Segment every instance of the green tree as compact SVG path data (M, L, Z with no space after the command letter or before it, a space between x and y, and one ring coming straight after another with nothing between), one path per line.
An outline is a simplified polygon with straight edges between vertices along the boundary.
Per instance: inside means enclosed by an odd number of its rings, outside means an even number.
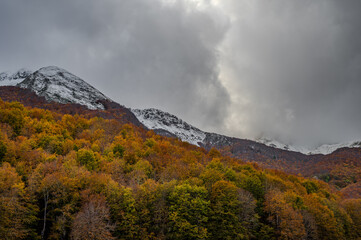
M316 193L319 189L315 182L311 181L305 181L303 184L303 185L306 189L308 194L312 193Z
M110 211L111 220L115 223L114 236L120 239L140 239L140 230L138 224L138 217L136 209L136 202L131 190L128 188L118 187L115 182L110 182L107 187L107 200Z
M211 235L211 239L247 239L252 233L246 229L247 222L256 221L254 210L255 204L252 198L246 196L244 191L235 186L232 182L222 180L215 183L212 188L211 197L211 215L209 223L210 227L209 228Z
M116 144L113 148L113 152L114 156L119 157L117 158L122 158L124 154L125 150L125 149L122 145L118 144Z
M25 122L24 119L24 115L23 111L17 108L13 108L11 109L4 109L0 110L0 122L6 123L10 125L12 128L15 136L21 135L20 134Z
M174 239L204 239L208 237L207 225L208 221L208 217L210 209L210 202L211 201L207 200L208 194L207 190L203 187L196 186L192 186L188 184L185 184L176 186L170 194L168 199L169 207L169 217L170 225L169 238Z
M80 149L77 153L77 159L79 163L83 165L89 170L93 170L97 169L99 165L99 161L92 150L84 149Z
M258 200L262 200L264 197L265 192L263 183L262 182L262 177L258 174L252 174L252 173L248 175L244 175L241 180L241 187L246 190L252 193L254 197Z

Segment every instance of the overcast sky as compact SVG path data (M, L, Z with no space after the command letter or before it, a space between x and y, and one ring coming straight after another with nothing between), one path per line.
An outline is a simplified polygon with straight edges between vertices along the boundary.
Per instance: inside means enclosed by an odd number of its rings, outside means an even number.
M155 107L177 115L200 129L243 138L269 137L287 143L311 147L324 143L332 143L361 139L361 1L355 0L163 0L0 0L0 72L24 67L34 70L44 66L54 65L64 68L85 80L117 102L132 108L144 108Z

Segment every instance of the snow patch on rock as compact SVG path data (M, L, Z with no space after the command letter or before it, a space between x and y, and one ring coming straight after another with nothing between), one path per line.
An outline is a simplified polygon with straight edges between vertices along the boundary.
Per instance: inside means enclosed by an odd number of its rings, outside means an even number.
M311 151L307 148L300 146L295 146L282 143L276 140L273 140L265 138L260 138L256 140L258 142L266 145L267 146L276 148L289 151L299 152L305 154L310 154Z
M32 71L25 69L20 69L20 70L14 73L4 72L0 73L0 86L14 86L20 83L27 77L31 74L32 74Z
M361 146L361 141L350 141L350 142L334 144L326 144L322 145L311 152L311 154L325 154L323 155L329 154L337 150L338 149L347 147L348 148L360 148Z

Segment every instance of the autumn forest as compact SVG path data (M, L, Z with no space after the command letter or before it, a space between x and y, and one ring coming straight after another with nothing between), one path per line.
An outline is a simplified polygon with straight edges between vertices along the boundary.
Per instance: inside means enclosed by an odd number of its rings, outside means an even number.
M264 168L258 165L227 156L214 148L209 151L178 140L157 135L153 132L119 120L68 114L24 106L17 102L0 102L0 239L149 239L288 239L361 239L361 199L347 199L339 192L324 181Z

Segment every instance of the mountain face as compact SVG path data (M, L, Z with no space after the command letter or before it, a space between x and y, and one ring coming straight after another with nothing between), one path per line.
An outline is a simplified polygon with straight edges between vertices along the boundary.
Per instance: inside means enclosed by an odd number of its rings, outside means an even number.
M169 113L162 111L158 109L151 108L142 110L138 109L132 109L132 111L142 124L149 129L153 130L160 135L167 136L171 136L176 137L185 142L187 142L197 146L206 147L204 148L221 147L226 146L232 144L233 138L214 133L205 132L189 124L175 116Z
M44 96L46 100L61 103L74 103L83 105L90 109L105 109L104 105L99 101L104 100L109 100L106 96L83 80L63 69L52 66L48 66L40 69L29 75L21 82L16 85L19 87L29 89L34 92L39 96Z

